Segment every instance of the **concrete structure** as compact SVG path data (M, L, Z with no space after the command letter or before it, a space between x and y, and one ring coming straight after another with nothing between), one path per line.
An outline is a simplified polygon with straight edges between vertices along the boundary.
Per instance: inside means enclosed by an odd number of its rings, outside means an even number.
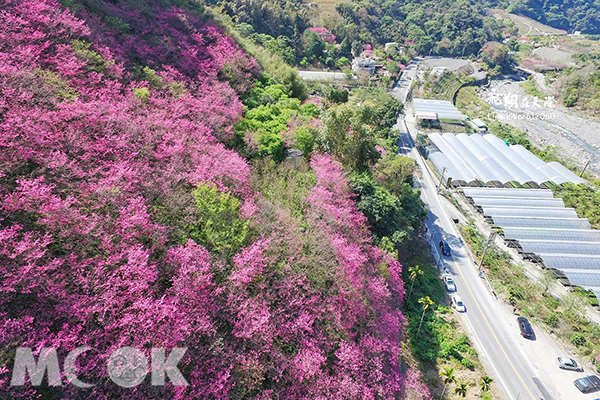
M357 57L352 60L352 70L358 73L363 71L367 71L370 75L374 75L377 62L373 59L369 57Z

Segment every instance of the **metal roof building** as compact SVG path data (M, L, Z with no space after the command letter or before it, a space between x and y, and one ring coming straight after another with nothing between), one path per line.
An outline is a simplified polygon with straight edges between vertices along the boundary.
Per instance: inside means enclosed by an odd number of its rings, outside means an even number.
M449 101L438 100L422 99L417 99L416 97L413 101L414 109L415 113L430 112L437 114L438 119L445 120L463 121L467 118Z
M429 148L430 160L439 173L445 170L444 178L450 178L453 186L511 187L516 188L524 187L535 188L559 185L569 182L576 184L586 184L584 180L558 163L546 163L520 145L507 146L505 142L491 134L458 134L446 133L442 134L434 132L429 135L431 144ZM444 157L436 156L437 153L442 153Z

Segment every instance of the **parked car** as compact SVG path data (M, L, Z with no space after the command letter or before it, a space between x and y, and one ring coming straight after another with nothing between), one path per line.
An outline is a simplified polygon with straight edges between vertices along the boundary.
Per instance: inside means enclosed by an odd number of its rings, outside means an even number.
M523 317L518 317L517 320L521 333L522 336L526 338L530 338L530 339L534 338L534 333L533 329L527 319Z
M456 286L454 281L451 276L445 275L444 277L444 281L446 288L449 292L455 292L456 290Z
M578 371L578 372L582 372L585 370L579 365L578 365L576 361L570 358L566 357L558 357L557 361L558 363L559 368L567 370Z
M439 243L440 250L442 254L446 256L450 256L451 254L450 246L448 244L445 240L441 240Z
M466 307L459 296L458 295L454 295L451 300L452 307L456 309L459 312L464 312L466 311Z
M574 381L574 385L583 393L587 393L595 391L600 390L600 378L594 375L590 375L583 378L578 379Z

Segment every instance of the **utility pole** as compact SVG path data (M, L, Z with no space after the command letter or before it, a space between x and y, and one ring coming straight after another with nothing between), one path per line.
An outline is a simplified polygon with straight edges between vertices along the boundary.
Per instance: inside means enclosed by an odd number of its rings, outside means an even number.
M478 268L478 269L480 272L483 264L486 253L497 233L496 231L493 231L490 235L484 249Z
M580 172L580 176L581 178L583 174L588 166L589 166L591 159L589 159L585 165L581 173Z
M440 193L441 191L442 182L444 181L444 173L446 172L447 168L445 167L443 167L440 177L440 181L437 188L437 192Z

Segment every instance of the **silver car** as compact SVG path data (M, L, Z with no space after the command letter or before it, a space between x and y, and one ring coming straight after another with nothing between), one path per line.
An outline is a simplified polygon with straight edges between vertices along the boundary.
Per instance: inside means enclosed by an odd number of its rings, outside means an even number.
M567 370L578 371L578 372L582 372L585 370L579 365L578 365L576 361L570 358L564 357L558 357L557 361L559 368Z

